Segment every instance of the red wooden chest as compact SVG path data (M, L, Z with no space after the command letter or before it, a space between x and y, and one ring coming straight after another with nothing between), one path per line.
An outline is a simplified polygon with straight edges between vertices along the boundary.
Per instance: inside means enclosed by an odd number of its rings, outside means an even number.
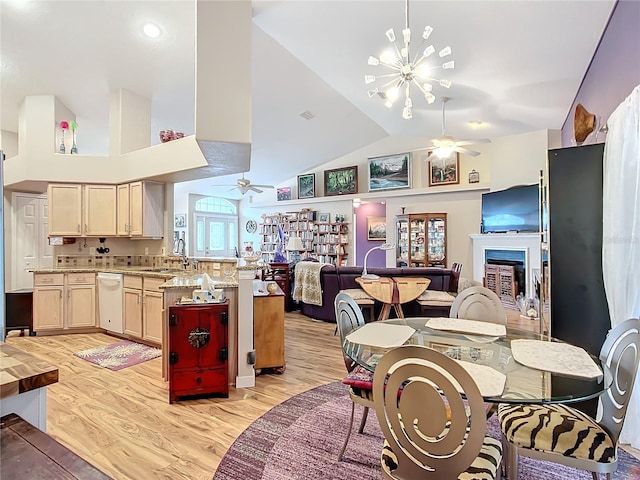
M217 304L171 306L169 313L169 400L172 404L178 397L207 394L219 394L228 398L229 387L228 376L228 302Z

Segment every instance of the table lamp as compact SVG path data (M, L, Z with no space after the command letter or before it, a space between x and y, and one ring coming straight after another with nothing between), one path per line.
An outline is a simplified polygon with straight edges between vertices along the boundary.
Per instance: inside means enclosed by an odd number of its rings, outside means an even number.
M292 259L295 264L300 260L299 252L305 250L301 237L290 236L287 243L286 250L292 253Z
M376 280L380 278L378 275L372 274L367 273L367 261L369 254L373 251L378 249L386 251L395 248L395 244L384 243L380 245L372 248L367 251L364 258L364 264L363 271L361 277L362 279L371 280Z

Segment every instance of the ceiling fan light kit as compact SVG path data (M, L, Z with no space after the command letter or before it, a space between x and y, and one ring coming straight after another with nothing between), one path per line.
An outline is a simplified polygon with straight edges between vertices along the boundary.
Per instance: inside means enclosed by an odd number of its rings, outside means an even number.
M398 97L404 92L403 118L408 119L412 118L413 101L411 97L411 85L417 88L424 97L428 104L433 104L436 98L432 92L434 82L445 88L451 87L451 80L435 78L435 72L439 69L455 69L455 62L450 60L438 65L434 62L436 49L432 44L425 46L433 31L432 26L426 26L422 33L423 44L416 54L412 57L410 52L411 32L409 25L409 7L408 0L405 0L405 27L402 31L402 43L398 44L394 30L391 28L385 32L388 41L393 44L393 50L386 50L379 57L369 56L367 64L371 66L382 66L392 72L380 75L365 74L365 84L372 84L379 80L383 82L380 86L369 89L367 93L370 98L377 95L384 99L386 107L391 108ZM436 54L440 58L445 58L452 54L451 48L447 45Z
M451 99L448 97L442 97L442 136L431 140L433 145L419 150L431 150L431 154L426 159L427 161L435 159L443 159L447 158L455 152L471 156L476 156L480 155L480 152L466 148L463 146L485 143L491 143L490 139L486 138L474 140L455 140L454 137L446 135L445 124L445 105Z
M236 181L236 185L218 185L221 186L229 186L234 187L230 190L237 189L241 192L242 196L243 195L250 191L258 193L263 193L262 189L269 188L274 188L274 185L256 184L252 184L250 180L244 177L244 172L241 177Z

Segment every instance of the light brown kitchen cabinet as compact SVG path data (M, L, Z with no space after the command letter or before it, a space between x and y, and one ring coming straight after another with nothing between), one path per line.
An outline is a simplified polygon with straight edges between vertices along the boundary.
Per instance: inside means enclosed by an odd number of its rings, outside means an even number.
M145 277L130 275L124 275L124 333L131 336L161 345L162 341L163 322L163 292L159 289L159 285L165 282L165 278Z
M48 189L48 199L49 217L48 232L50 236L82 237L87 236L103 237L116 235L116 186L110 185L49 184Z
M64 286L64 274L34 274L34 280L33 303L33 331L36 332L44 330L63 329L64 325L64 301L65 297Z
M124 184L122 185L117 185L117 229L116 234L119 236L129 236L130 222L130 188L130 184Z
M163 293L158 286L167 280L163 278L143 277L143 310L142 317L143 323L142 338L148 341L162 344L163 318L164 311L163 306Z
M48 187L48 206L49 210L48 227L48 232L50 236L67 236L76 237L82 235L81 225L83 221L82 210L82 185L72 184L50 184Z
M131 275L124 275L123 285L124 299L124 334L135 336L142 339L142 277Z
M71 273L66 275L66 305L65 328L95 327L97 319L96 310L96 298L95 273Z
M127 184L117 185L117 192L118 206L117 231L120 236L160 238L164 236L164 212L165 208L164 187L163 183L148 181L140 181Z
M86 328L95 328L97 319L96 310L95 283L95 273L73 273L63 274L59 273L45 274L34 274L33 313L34 331L62 330Z
M84 227L83 232L85 236L94 236L103 237L116 235L116 185L83 185L83 207Z

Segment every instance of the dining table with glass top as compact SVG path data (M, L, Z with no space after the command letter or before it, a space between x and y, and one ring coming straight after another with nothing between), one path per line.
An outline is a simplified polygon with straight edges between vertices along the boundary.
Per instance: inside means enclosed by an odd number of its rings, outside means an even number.
M369 323L350 332L345 338L343 347L346 354L365 369L374 371L378 360L390 349L403 345L421 345L437 350L458 361L472 376L478 385L485 401L492 403L569 403L587 400L598 396L611 385L611 375L607 367L598 358L579 347L532 331L508 328L501 325L462 319L415 317Z

